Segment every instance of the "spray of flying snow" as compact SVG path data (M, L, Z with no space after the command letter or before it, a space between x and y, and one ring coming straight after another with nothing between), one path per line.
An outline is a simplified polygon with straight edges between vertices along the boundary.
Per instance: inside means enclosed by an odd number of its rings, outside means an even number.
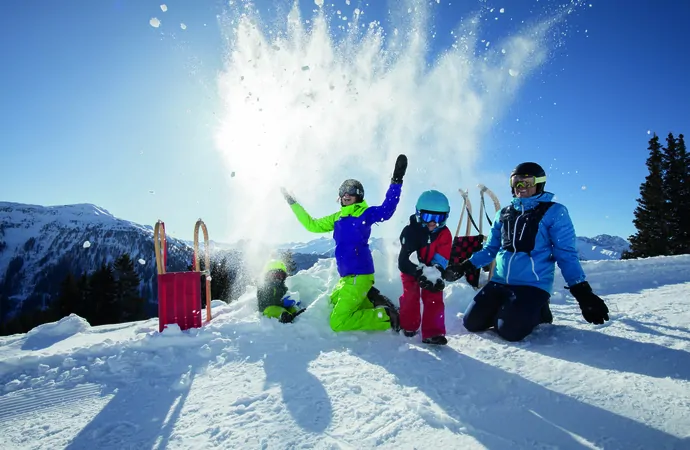
M152 17L149 22L152 27L157 28L159 27L161 23L159 19L155 17Z
M162 4L161 3L160 8L163 12L166 12L167 10L168 9L166 4Z
M436 187L454 198L459 186L473 187L478 182L477 163L481 150L480 139L495 117L499 117L527 76L547 58L547 33L559 20L551 18L529 27L487 49L480 41L481 12L461 22L453 34L457 41L429 65L427 61L430 36L428 18L431 6L422 1L396 1L391 17L395 33L386 34L378 23L359 23L365 15L353 14L344 37L335 40L322 9L305 22L295 4L285 19L288 27L263 25L258 15L245 5L227 13L222 21L228 44L225 68L218 80L223 103L215 139L228 173L228 208L235 240L244 237L282 241L281 230L300 229L278 190L284 184L313 215L318 217L337 211L337 189L342 180L353 177L363 182L369 204L381 204L397 154L404 153L410 160L399 211L410 211L420 191ZM399 233L400 223L386 222L382 234Z

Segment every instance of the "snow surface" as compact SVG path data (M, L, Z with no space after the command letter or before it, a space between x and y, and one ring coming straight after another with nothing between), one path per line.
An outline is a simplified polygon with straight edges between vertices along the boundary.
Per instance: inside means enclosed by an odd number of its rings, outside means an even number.
M288 279L289 290L299 292L304 306L310 308L291 325L260 317L253 286L233 304L213 301L213 321L202 328L182 332L174 326L158 334L157 320L93 327L75 315L40 326L26 334L0 338L0 430L4 448L38 449L43 448L317 448L340 449L362 448L631 449L690 449L690 255L636 260L584 262L584 267L595 290L605 298L611 310L611 321L599 327L585 323L559 274L552 303L555 324L541 326L522 343L506 343L490 332L470 334L461 326L461 314L476 292L463 281L448 284L445 291L449 346L437 348L390 332L333 333L328 326L327 294L337 281L334 259L326 259ZM385 268L380 253L374 252L379 274L376 285L396 302L401 289L397 271Z

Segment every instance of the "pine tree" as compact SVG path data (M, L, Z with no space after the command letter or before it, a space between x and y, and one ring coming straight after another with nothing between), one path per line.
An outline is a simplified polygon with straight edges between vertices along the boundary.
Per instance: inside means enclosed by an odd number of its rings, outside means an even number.
M634 212L635 217L633 222L637 230L636 234L630 236L631 250L625 257L648 257L668 254L669 250L668 243L669 234L666 219L666 210L663 177L663 158L658 136L655 134L650 140L648 149L650 153L646 163L649 173L640 187L640 198L637 199L638 205Z
M680 157L676 140L672 133L669 133L666 140L666 145L663 150L662 156L663 178L663 186L665 206L666 210L664 215L666 223L668 227L668 244L669 254L678 254L681 246L681 239L682 231L680 221L680 204L682 203L684 174L685 170L685 161Z
M113 271L112 265L103 263L99 269L91 275L89 282L90 286L90 291L87 300L89 315L85 317L92 326L107 324L118 323L122 313L116 298L116 283Z
M690 158L684 140L684 134L679 134L676 145L678 154L678 168L680 173L681 183L681 191L677 197L678 222L679 234L676 242L677 246L676 249L677 254L690 254Z
M89 309L92 305L89 303L91 290L90 283L90 277L86 273L82 273L80 277L77 282L77 286L80 293L78 301L74 313L88 321L87 316Z
M116 284L116 300L121 311L120 322L127 322L144 319L144 300L139 293L140 277L135 271L133 262L128 254L122 254L115 262L113 267Z
M226 256L215 259L211 261L211 286L212 298L222 300L226 302L230 302L230 272L228 266L228 261Z
M53 308L56 315L59 318L65 317L73 313L78 314L82 296L77 279L69 272L62 282L60 287L60 291L57 298L53 304Z

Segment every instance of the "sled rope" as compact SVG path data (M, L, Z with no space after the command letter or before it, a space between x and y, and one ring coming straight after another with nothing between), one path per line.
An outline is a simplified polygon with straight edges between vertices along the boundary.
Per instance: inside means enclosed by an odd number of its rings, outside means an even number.
M479 224L473 219L471 202L467 190L459 189L459 193L463 196L463 205L461 209L461 213L455 233L453 241L453 252L450 254L454 264L460 263L462 259L469 258L474 251L478 251L487 240L488 236L483 233L483 219L485 217L491 228L493 224L486 207L485 194L490 197L497 213L500 209L500 202L494 193L483 184L476 185L480 191L480 199ZM466 277L468 283L476 289L480 287L478 283L480 269L477 269L477 273L470 278L468 274ZM488 281L492 278L495 267L495 259L491 264L483 268L488 274ZM460 231L465 214L467 212L467 221L464 236L460 236ZM470 235L473 226L479 235L475 236Z
M470 226L471 224L477 232L481 234L480 228L477 225L473 218L471 211L471 203L469 199L467 191L463 191L462 189L458 189L463 198L463 206L461 211L461 215L454 236L459 236L460 230L461 225L464 217L465 212L467 212L468 219L465 234L465 236L469 236L471 231Z

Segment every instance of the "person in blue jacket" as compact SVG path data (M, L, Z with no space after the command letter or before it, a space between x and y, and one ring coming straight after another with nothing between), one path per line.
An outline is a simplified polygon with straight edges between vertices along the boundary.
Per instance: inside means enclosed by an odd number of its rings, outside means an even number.
M465 328L471 332L479 332L493 327L499 336L509 341L520 341L530 334L539 323L551 323L553 319L549 306L549 302L553 289L556 262L570 290L580 306L584 318L588 323L602 324L609 319L607 306L601 298L594 294L586 278L578 257L574 226L565 206L553 201L554 194L545 191L546 173L541 166L533 162L525 162L517 166L511 173L510 182L513 198L510 204L498 212L484 247L458 266L458 272L462 275L487 265L496 259L496 268L492 280L478 292L464 314L463 321Z

